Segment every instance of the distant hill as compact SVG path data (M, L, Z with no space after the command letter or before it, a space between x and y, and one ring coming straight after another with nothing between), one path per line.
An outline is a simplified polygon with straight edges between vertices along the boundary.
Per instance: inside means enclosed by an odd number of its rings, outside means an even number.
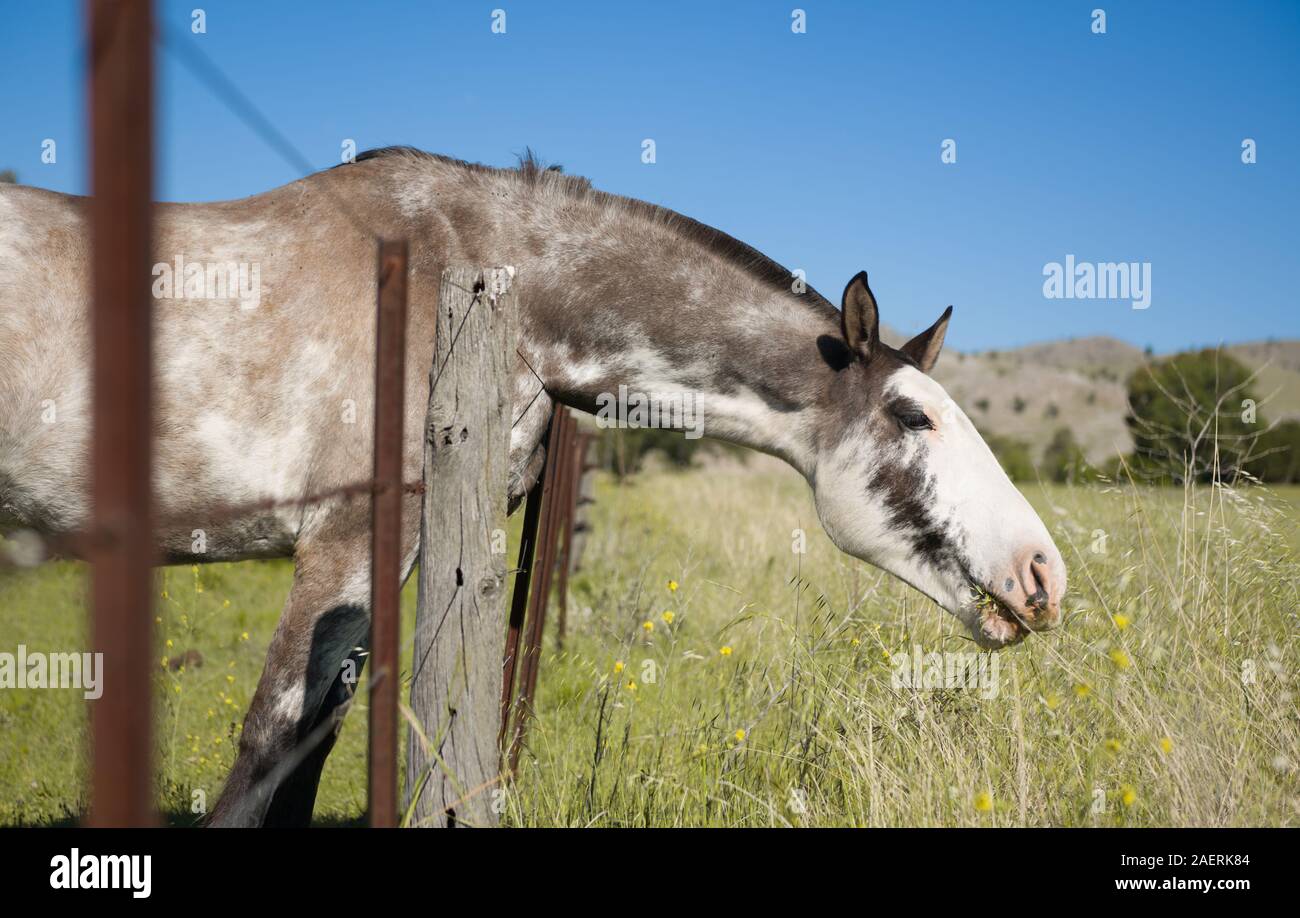
M934 376L982 430L1025 441L1036 459L1058 427L1069 427L1091 461L1100 462L1132 449L1132 441L1123 419L1127 408L1126 379L1147 360L1142 350L1117 339L1101 336L1038 343L1012 349L965 353L945 350L934 370ZM1250 368L1259 370L1255 391L1261 402L1261 413L1270 421L1300 418L1300 339L1228 345L1223 350ZM886 327L881 336L892 344L901 343L904 338Z

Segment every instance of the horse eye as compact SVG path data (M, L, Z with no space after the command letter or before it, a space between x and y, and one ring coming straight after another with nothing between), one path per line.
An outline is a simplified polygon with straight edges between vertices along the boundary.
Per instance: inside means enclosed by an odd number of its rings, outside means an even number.
M933 429L933 425L927 415L922 412L916 411L903 411L898 414L899 421L906 427L913 430L922 430Z

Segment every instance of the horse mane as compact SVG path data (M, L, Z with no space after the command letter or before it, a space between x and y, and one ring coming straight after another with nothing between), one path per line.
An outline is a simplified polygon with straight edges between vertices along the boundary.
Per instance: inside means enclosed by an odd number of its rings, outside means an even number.
M596 189L588 178L565 173L559 165L546 165L531 148L526 147L515 169L500 168L429 152L408 146L390 146L363 151L354 158L357 163L398 158L437 162L446 166L478 174L522 182L526 186L580 200L590 200L599 206L620 211L672 229L777 291L793 295L791 287L793 272L749 245L720 230L662 206ZM809 285L798 299L816 308L828 309L838 314L836 307Z

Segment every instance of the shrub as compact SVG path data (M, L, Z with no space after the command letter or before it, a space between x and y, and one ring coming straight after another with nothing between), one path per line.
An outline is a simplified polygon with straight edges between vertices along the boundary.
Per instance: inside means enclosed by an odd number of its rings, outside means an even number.
M1125 419L1136 442L1132 468L1146 477L1182 482L1187 477L1205 481L1217 473L1231 480L1265 426L1259 417L1252 424L1243 419L1242 402L1254 397L1249 386L1254 376L1239 361L1217 350L1182 353L1136 370L1128 384L1129 412Z
M1063 427L1058 429L1044 451L1039 467L1040 472L1043 477L1059 483L1080 481L1088 477L1088 468L1084 452L1077 443L1070 428Z
M1021 441L1010 437L982 433L986 442L1008 476L1013 481L1029 481L1035 479L1036 473L1028 445Z
M1300 421L1286 421L1261 433L1255 443L1251 456L1245 461L1244 468L1248 473L1263 481L1278 483L1300 483Z

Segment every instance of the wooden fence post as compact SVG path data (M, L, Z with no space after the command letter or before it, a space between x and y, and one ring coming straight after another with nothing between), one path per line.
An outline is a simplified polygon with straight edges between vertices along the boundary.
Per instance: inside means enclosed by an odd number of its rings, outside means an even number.
M504 635L505 554L502 549L506 524L511 404L510 378L515 352L516 298L511 289L513 268L474 269L460 267L444 270L440 289L429 407L424 434L424 498L411 697L411 705L431 749L412 730L407 747L406 797L414 826L485 826L497 823L498 727Z

